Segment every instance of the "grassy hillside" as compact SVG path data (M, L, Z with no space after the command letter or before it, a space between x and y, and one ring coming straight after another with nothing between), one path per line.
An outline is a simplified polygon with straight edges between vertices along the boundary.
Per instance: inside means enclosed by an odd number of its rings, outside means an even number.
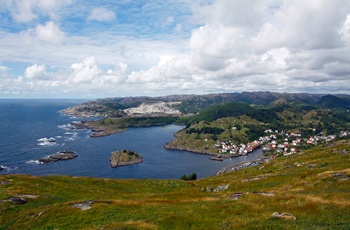
M350 140L346 139L308 150L286 157L279 158L259 166L244 169L230 173L194 181L166 180L121 180L55 176L38 177L22 175L1 175L0 180L0 229L350 229ZM292 214L295 220L288 220L270 216L275 212Z
M231 141L236 145L245 144L257 140L261 137L265 136L264 130L269 129L287 132L296 132L301 133L303 138L322 133L329 135L337 135L344 130L350 130L350 114L347 110L341 109L329 109L310 105L300 101L289 103L284 100L278 100L267 107L251 106L239 103L230 103L211 106L205 109L198 114L190 117L183 117L179 120L187 124L186 128L178 132L173 140L167 144L166 148L184 150L203 153L218 154L218 149L214 146L219 142Z

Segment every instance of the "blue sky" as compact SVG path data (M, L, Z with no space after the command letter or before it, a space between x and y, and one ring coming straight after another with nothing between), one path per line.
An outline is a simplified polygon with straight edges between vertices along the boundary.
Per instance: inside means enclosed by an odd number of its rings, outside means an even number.
M0 98L92 98L147 95L152 96L175 94L198 94L228 92L258 91L326 93L350 93L350 3L340 0L296 0L292 1L284 0L191 0L121 0L117 1L107 0L64 0L58 1L36 0L2 0L0 8Z

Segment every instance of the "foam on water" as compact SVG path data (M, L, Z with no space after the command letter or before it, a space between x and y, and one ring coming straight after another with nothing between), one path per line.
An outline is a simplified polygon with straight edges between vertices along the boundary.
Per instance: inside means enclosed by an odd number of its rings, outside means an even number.
M43 163L38 160L29 160L25 162L28 164L33 164L31 165L35 164L34 165L38 164L42 164Z

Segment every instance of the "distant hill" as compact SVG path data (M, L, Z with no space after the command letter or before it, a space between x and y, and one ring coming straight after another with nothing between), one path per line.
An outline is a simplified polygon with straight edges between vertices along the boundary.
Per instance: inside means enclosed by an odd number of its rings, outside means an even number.
M344 108L349 109L350 107L350 98L348 97L343 97L331 95L327 95L322 97L321 97L319 102L317 103L320 105L327 108Z
M217 94L195 95L173 95L157 97L120 97L99 99L95 101L86 102L81 105L70 108L67 110L69 115L81 116L81 114L89 115L108 116L114 116L118 117L124 115L122 111L129 108L137 107L143 103L174 102L181 102L180 104L174 105L174 108L178 110L183 114L195 114L210 106L225 103L230 103L234 102L239 103L244 103L250 105L256 105L267 106L272 104L279 105L287 103L296 102L316 106L323 106L327 108L349 108L350 100L350 95L332 95L318 94L296 93L255 92L244 92L240 93L229 93Z

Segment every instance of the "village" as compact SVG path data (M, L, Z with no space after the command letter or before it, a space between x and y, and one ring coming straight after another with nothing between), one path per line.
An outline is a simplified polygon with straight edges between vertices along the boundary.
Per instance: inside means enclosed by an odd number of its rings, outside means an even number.
M312 136L303 136L301 132L288 132L276 130L268 129L264 131L266 135L252 142L245 144L235 144L231 141L225 141L219 142L215 145L218 149L218 154L224 154L231 157L244 156L250 153L259 148L261 148L266 155L270 155L272 159L278 156L282 155L286 156L294 154L300 149L305 149L313 145L317 145L321 143L333 141L337 138L337 135L327 135L322 133ZM340 138L348 136L350 132L348 131L341 131L338 136Z

